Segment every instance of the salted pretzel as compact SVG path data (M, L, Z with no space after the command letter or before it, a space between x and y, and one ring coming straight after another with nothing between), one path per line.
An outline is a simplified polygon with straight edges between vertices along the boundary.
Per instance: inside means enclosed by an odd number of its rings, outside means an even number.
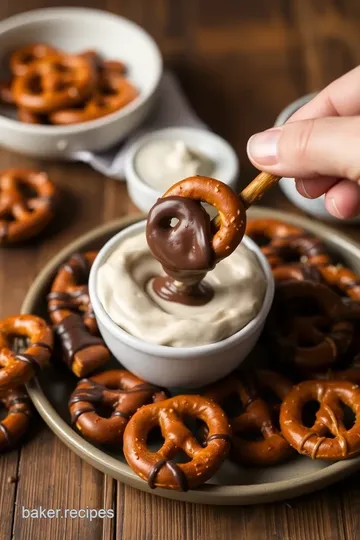
M360 276L353 271L341 265L329 265L320 265L319 270L325 282L331 287L335 287L348 297L354 300L360 300Z
M351 382L339 381L305 381L293 388L282 403L280 413L280 424L283 435L294 448L301 454L307 455L315 459L337 460L349 458L359 454L360 450L360 388ZM310 428L304 425L302 417L305 405L311 401L317 401L320 407L316 413L315 422ZM348 406L355 415L354 425L348 429L344 423L344 405Z
M293 264L288 264L276 266L272 269L272 271L274 278L277 283L281 282L294 280L301 281L311 281L319 283L324 283L320 270L315 266L306 264L298 263L291 263Z
M0 245L10 244L23 241L39 234L48 224L54 218L57 194L54 184L50 180L45 172L29 169L12 168L0 172Z
M215 179L202 176L194 176L185 179L175 184L166 191L162 198L158 200L158 203L167 204L162 202L170 197L176 200L177 205L179 203L178 198L190 199L198 202L200 207L201 202L207 203L216 208L219 213L219 219L212 223L214 229L211 244L215 257L216 262L230 255L239 244L243 236L245 228L245 211L238 195L229 187L225 184ZM162 219L155 222L153 227L155 233L157 228L169 230L172 216L170 214L167 219ZM152 218L156 219L156 209L155 205L148 216L148 230L151 225ZM147 237L149 243L149 234Z
M97 324L89 296L88 285L89 273L97 252L74 253L60 268L55 278L47 298L49 315L54 325L54 330L62 344L64 360L76 376L81 377L85 376L104 365L110 358L109 351L98 334Z
M86 438L96 443L109 445L122 444L124 430L129 420L138 408L148 403L156 402L167 399L167 395L164 390L145 382L126 370L111 370L99 374L88 379L84 379L79 382L69 401L69 408L72 422ZM112 410L111 416L107 418L101 416L101 412L96 412L102 407L107 407Z
M43 43L32 43L34 44L29 44L14 51L11 56L9 61L10 67L11 72L16 76L21 76L25 74L28 70L31 65L38 60L42 59L57 53L58 52L55 48Z
M0 399L2 405L7 411L7 415L0 423L0 453L14 447L20 438L25 434L28 429L32 415L32 410L29 397L24 388L20 387L21 388L12 389L5 393Z
M260 466L270 466L282 462L289 457L291 452L288 444L276 426L279 415L279 405L292 388L293 384L280 374L265 370L258 370L252 373L236 372L205 389L204 395L222 406L228 403L231 409L231 398L238 396L243 408L242 412L236 415L226 408L232 430L232 445L230 453L231 459L243 465ZM277 397L278 403L270 403L264 392L269 390ZM249 440L247 435L260 434L262 438L258 440Z
M91 62L80 55L70 55L59 53L54 53L32 63L23 75L15 78L12 84L12 91L16 105L36 113L47 113L77 104L88 97L93 91L97 81L96 73Z
M338 295L325 285L306 281L291 281L278 284L273 309L268 321L269 334L281 359L287 363L291 362L297 367L308 372L325 369L329 367L348 350L353 338L354 326L351 321L347 320L348 310Z
M116 72L115 68L106 68L101 71L100 81L92 97L84 103L83 107L74 109L61 109L50 114L50 120L53 124L60 125L66 125L94 120L110 114L123 108L135 99L138 95L138 91L130 81Z
M256 242L262 239L266 239L268 243L261 247L269 262L272 267L282 265L288 261L299 261L316 266L330 263L331 261L329 254L320 239L308 233L303 229L281 221L268 218L270 219L256 219L248 220L246 228L246 234Z
M9 390L18 386L26 383L40 370L47 364L51 356L53 347L53 335L51 330L44 320L34 315L19 315L6 318L0 321L0 396ZM19 353L13 352L12 348L13 344L12 341L14 337L27 339L28 343L24 352Z
M148 482L150 488L158 487L168 489L187 491L207 481L219 469L229 450L231 437L229 423L222 409L212 401L198 395L179 395L167 400L141 407L130 420L125 429L123 450L126 459L130 467L142 478ZM185 418L200 420L206 424L208 431L206 446L201 446L184 422ZM152 429L159 426L165 440L163 445L158 451L152 452L147 445L147 438ZM184 451L190 460L185 463L178 463L174 461L175 456Z

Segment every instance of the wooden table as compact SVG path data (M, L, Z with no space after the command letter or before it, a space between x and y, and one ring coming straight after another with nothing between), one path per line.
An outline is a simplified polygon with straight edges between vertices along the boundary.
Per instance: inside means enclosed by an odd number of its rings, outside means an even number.
M228 139L238 152L242 161L242 178L245 184L255 173L246 160L245 147L248 138L252 133L272 125L278 112L295 98L321 87L358 63L360 59L360 5L358 0L123 0L93 0L82 2L67 0L66 5L83 5L107 9L125 16L144 26L156 39L164 54L167 66L176 72L198 114L218 133ZM319 493L288 502L250 507L213 507L179 503L138 492L112 480L84 463L61 443L39 420L24 448L1 456L0 479L0 540L60 540L64 538L80 540L120 539L127 540L218 540L223 539L260 540L355 540L360 538L360 519L358 510L360 501L359 475ZM40 269L59 249L81 234L106 221L137 210L128 199L125 184L108 179L80 164L39 163L1 151L1 167L24 165L44 167L63 192L66 202L57 221L46 236L31 246L0 251L0 315L5 316L18 312L26 291ZM29 508L114 508L115 518L90 521L85 519L22 519L22 506ZM52 0L1 0L0 18L34 8L56 5ZM265 204L296 211L276 189L267 196ZM360 240L360 231L348 226L348 232ZM8 482L9 477L18 477L17 483Z

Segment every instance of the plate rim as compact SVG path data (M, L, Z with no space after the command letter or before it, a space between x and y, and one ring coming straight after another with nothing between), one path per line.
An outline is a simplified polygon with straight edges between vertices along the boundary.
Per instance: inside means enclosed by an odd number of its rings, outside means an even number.
M85 461L104 473L137 489L170 499L194 503L224 505L248 505L273 502L295 497L321 489L344 478L360 468L360 457L334 463L320 470L290 479L260 484L224 485L205 484L199 488L184 493L170 490L161 489L151 490L146 483L131 470L129 466L82 438L57 412L42 390L39 380L35 378L26 387L37 411L48 426L62 442ZM94 228L71 242L49 260L30 286L21 307L21 313L29 313L38 296L38 290L43 287L44 281L48 279L49 274L54 273L59 264L72 253L101 236L123 228L143 219L145 214L135 214L116 219ZM280 219L325 236L331 235L335 232L332 227L302 216L294 216L288 212L261 207L255 207L249 210L249 217ZM360 246L346 235L336 231L336 241L360 260Z

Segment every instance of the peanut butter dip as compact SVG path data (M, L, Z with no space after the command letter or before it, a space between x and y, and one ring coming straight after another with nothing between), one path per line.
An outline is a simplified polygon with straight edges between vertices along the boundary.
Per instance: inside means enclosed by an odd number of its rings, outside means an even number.
M203 282L211 287L213 294L211 299L204 305L188 305L167 300L156 294L152 285L155 277L165 275L161 265L150 252L144 231L121 241L105 263L99 269L97 277L97 286L99 298L105 310L115 323L130 334L149 343L177 347L195 346L214 343L230 336L248 324L258 313L262 305L266 289L266 281L258 259L252 251L242 244L228 257L217 264L214 269L208 272Z

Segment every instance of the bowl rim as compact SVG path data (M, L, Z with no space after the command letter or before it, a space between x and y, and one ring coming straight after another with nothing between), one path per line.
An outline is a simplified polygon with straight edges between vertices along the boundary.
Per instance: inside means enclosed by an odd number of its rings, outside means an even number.
M85 122L81 122L67 126L27 124L0 114L0 125L16 130L21 130L25 133L41 135L64 135L85 132L95 128L100 128L125 117L129 114L135 111L152 97L155 93L159 85L163 72L163 57L157 44L150 34L137 24L126 18L103 10L83 7L70 7L43 8L31 10L26 12L14 15L0 22L0 35L16 28L21 28L24 24L56 18L58 19L76 15L85 16L89 15L98 17L104 20L113 21L127 26L135 32L142 35L147 41L155 60L157 72L156 71L153 85L146 91L141 92L133 101L121 109L103 117Z
M179 125L155 130L142 135L131 145L126 154L124 168L125 177L127 181L142 190L143 194L150 196L158 195L161 196L162 192L155 189L142 178L137 172L135 164L135 158L140 149L148 143L154 140L163 140L168 134L179 132L179 139L183 133L183 139L185 143L189 133L193 136L200 138L203 137L208 137L213 139L216 145L223 148L222 152L225 157L226 154L227 162L229 163L228 168L231 174L228 174L228 179L225 183L231 186L239 176L240 170L240 161L234 149L228 141L219 135L211 131L204 128L200 128L189 126L183 126Z
M248 324L230 336L218 342L203 345L182 347L174 347L146 342L126 332L113 321L104 308L98 296L97 289L97 274L100 267L113 251L121 239L131 232L145 229L146 220L142 220L125 228L112 237L100 250L93 263L89 277L89 294L96 318L101 325L118 341L124 342L127 346L146 354L168 359L190 359L194 357L201 358L207 358L209 354L213 354L230 348L234 345L244 341L261 327L265 321L272 304L275 288L273 275L269 263L257 245L248 237L244 236L242 243L256 255L265 277L266 287L264 298L259 312Z

